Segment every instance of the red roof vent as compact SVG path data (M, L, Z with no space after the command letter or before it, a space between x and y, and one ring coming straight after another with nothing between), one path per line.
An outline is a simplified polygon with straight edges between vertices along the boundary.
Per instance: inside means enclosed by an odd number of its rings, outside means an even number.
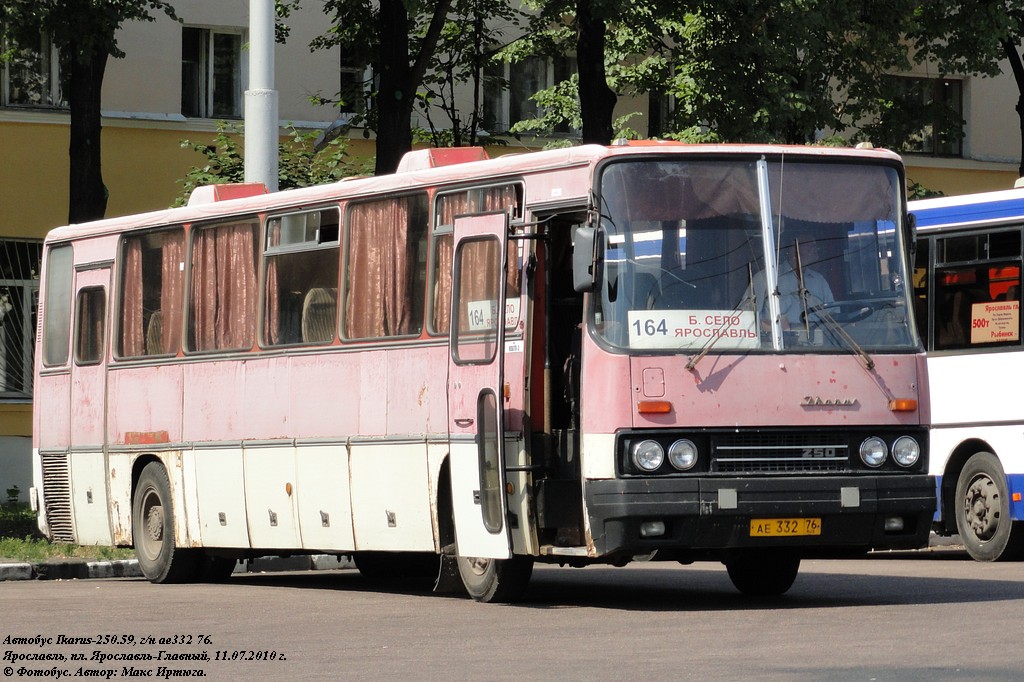
M396 172L400 173L405 172L422 170L431 168L485 160L489 158L485 150L481 147L454 147L450 148L431 148L406 152L399 164Z
M188 205L192 206L260 195L270 193L263 183L235 183L233 184L217 184L198 187L193 190L189 198Z

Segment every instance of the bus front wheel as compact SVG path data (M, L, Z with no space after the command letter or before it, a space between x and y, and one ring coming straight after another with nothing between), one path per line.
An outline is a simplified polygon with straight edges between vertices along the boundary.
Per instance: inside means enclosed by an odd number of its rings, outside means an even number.
M783 594L790 589L798 574L801 558L794 552L783 550L767 550L744 550L725 560L728 575L736 588L743 594L756 597L777 596Z
M174 516L168 476L163 466L158 462L151 462L143 468L134 493L132 523L133 541L139 566L144 576L153 583L166 583L183 582L193 579L198 568L199 554L194 550L175 547L174 532Z
M1024 556L1024 525L1012 521L1010 509L1010 497L1005 474L997 457L992 453L980 452L973 455L966 463L957 480L955 499L955 509L957 529L968 553L974 560L983 561L1017 560Z
M503 560L458 556L457 561L460 576L468 594L477 601L491 603L506 603L516 601L524 591L531 577L533 566L533 558L519 555Z

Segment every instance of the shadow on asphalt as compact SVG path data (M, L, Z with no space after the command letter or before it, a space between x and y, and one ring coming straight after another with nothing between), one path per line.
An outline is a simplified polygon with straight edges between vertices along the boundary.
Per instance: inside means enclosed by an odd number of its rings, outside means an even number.
M779 597L753 598L737 593L721 564L705 563L677 567L670 563L653 562L646 565L633 564L624 568L597 566L578 569L538 565L523 598L513 608L547 609L562 608L596 608L636 611L714 611L816 608L889 605L964 604L1022 600L1022 582L969 577L946 577L822 572L803 570L788 593ZM450 598L469 602L466 596L432 594L430 581L379 581L366 579L355 570L268 574L238 574L231 579L239 586L378 593L429 598ZM872 554L869 558L887 561L893 559L972 563L965 553L947 550L934 552L892 552Z

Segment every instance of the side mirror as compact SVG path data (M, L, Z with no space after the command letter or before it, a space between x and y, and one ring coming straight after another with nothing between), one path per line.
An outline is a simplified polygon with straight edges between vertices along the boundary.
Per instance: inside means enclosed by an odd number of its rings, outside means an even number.
M908 246L911 257L916 254L917 242L917 236L916 215L912 213L906 214L907 236Z
M572 263L573 267L573 282L575 291L580 292L592 291L595 284L595 277L596 249L598 238L598 229L594 227L577 227L574 234Z

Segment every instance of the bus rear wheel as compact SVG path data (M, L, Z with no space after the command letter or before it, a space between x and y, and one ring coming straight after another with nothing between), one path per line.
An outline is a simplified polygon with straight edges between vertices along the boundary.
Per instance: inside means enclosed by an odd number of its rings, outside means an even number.
M736 588L745 595L758 597L777 596L783 594L790 589L798 574L800 563L800 556L794 552L786 550L743 550L724 561L730 578Z
M134 546L141 571L148 580L154 583L186 582L194 578L199 567L200 554L194 550L175 547L174 535L174 513L168 476L163 466L157 462L151 462L144 467L137 483L133 501L132 529Z
M969 555L978 561L1020 560L1024 555L1024 525L1012 521L1010 509L1010 496L1003 468L995 454L980 451L972 456L961 471L957 481L955 497L955 512L957 529Z
M533 557L515 556L505 560L458 556L457 561L460 576L468 594L476 601L491 603L508 603L517 601L525 590L532 574L533 564Z

